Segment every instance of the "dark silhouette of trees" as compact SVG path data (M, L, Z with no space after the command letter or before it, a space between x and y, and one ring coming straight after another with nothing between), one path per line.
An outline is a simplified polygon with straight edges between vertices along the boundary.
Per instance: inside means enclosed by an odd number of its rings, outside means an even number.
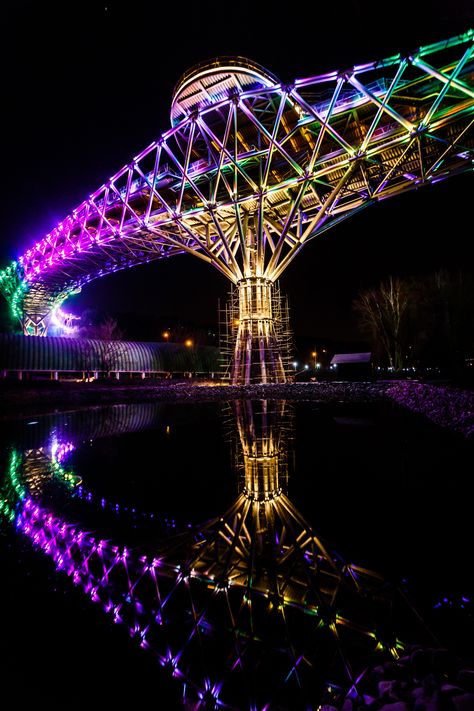
M403 359L405 347L407 314L410 300L411 287L407 282L397 277L390 276L386 281L380 283L377 287L361 292L354 301L354 307L359 315L363 329L369 332L376 347L382 347L388 359L389 366L395 370L400 370L404 363Z
M424 363L431 365L444 365L452 369L457 369L463 365L465 358L474 356L474 276L459 271L454 273L443 269L412 281L414 298L411 307L411 319L417 326L414 336L414 346L419 359Z
M106 372L119 371L124 369L121 366L121 360L126 353L126 349L122 342L124 338L124 331L120 328L116 319L110 316L106 316L102 321L95 323L91 320L81 328L80 334L82 338L87 338L101 341L100 352L100 370Z
M91 322L88 323L81 328L80 333L81 337L106 341L118 341L124 339L124 331L120 328L116 319L110 316L106 316L103 321L97 323Z
M389 365L396 371L407 365L438 366L448 368L453 372L463 367L466 358L474 356L474 275L460 272L453 273L443 269L430 274L407 278L390 277L373 288L360 292L354 301L354 308L359 317L361 329L370 334L375 352L386 356Z

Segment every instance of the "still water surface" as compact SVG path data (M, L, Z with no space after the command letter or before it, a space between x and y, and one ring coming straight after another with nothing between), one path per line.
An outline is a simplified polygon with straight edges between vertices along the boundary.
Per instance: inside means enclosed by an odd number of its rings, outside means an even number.
M403 653L403 642L425 642L424 633L397 586L401 586L427 617L440 599L470 594L468 473L469 447L462 441L387 403L331 406L276 401L238 401L233 403L124 405L64 413L11 423L3 429L2 545L6 583L3 587L5 632L3 644L11 683L22 688L24 700L41 699L56 707L80 708L92 698L95 705L154 699L164 708L316 708L321 701L344 698L366 666Z

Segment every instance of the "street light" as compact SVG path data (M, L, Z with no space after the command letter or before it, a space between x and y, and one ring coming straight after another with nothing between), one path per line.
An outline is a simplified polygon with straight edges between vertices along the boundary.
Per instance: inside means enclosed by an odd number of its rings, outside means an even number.
M293 361L292 365L293 365L295 372L296 374L296 370L298 366L298 362L297 361Z
M314 367L316 370L317 364L317 351L313 351L312 354L311 354L314 359Z

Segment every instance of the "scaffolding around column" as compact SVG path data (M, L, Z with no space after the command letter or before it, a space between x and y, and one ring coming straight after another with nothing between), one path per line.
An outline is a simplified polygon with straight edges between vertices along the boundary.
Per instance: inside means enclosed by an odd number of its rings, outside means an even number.
M233 285L223 306L219 301L219 335L220 369L222 379L237 384L262 383L261 368L268 373L274 372L274 365L277 361L282 364L283 372L283 382L292 378L290 365L293 347L293 339L290 327L290 311L287 297L281 293L279 282L272 284L271 295L271 308L273 333L275 337L267 343L265 355L268 360L259 366L257 372L249 374L247 383L241 382L232 370L235 365L237 342L241 329L242 315L241 292L239 288ZM251 346L252 352L249 357L249 362L258 362L258 355L259 346L258 339L252 339Z

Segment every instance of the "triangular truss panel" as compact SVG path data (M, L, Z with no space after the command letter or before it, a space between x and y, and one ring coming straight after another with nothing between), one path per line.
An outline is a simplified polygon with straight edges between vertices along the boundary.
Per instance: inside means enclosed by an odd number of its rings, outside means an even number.
M47 333L47 315L74 290L109 272L185 252L194 254L215 267L235 284L250 277L276 281L305 243L370 204L472 169L474 152L474 85L473 30L462 35L401 55L323 75L298 79L285 86L267 70L244 58L225 58L205 64L185 74L175 91L172 107L172 127L138 155L0 275L0 286L16 315L23 318L26 332Z

